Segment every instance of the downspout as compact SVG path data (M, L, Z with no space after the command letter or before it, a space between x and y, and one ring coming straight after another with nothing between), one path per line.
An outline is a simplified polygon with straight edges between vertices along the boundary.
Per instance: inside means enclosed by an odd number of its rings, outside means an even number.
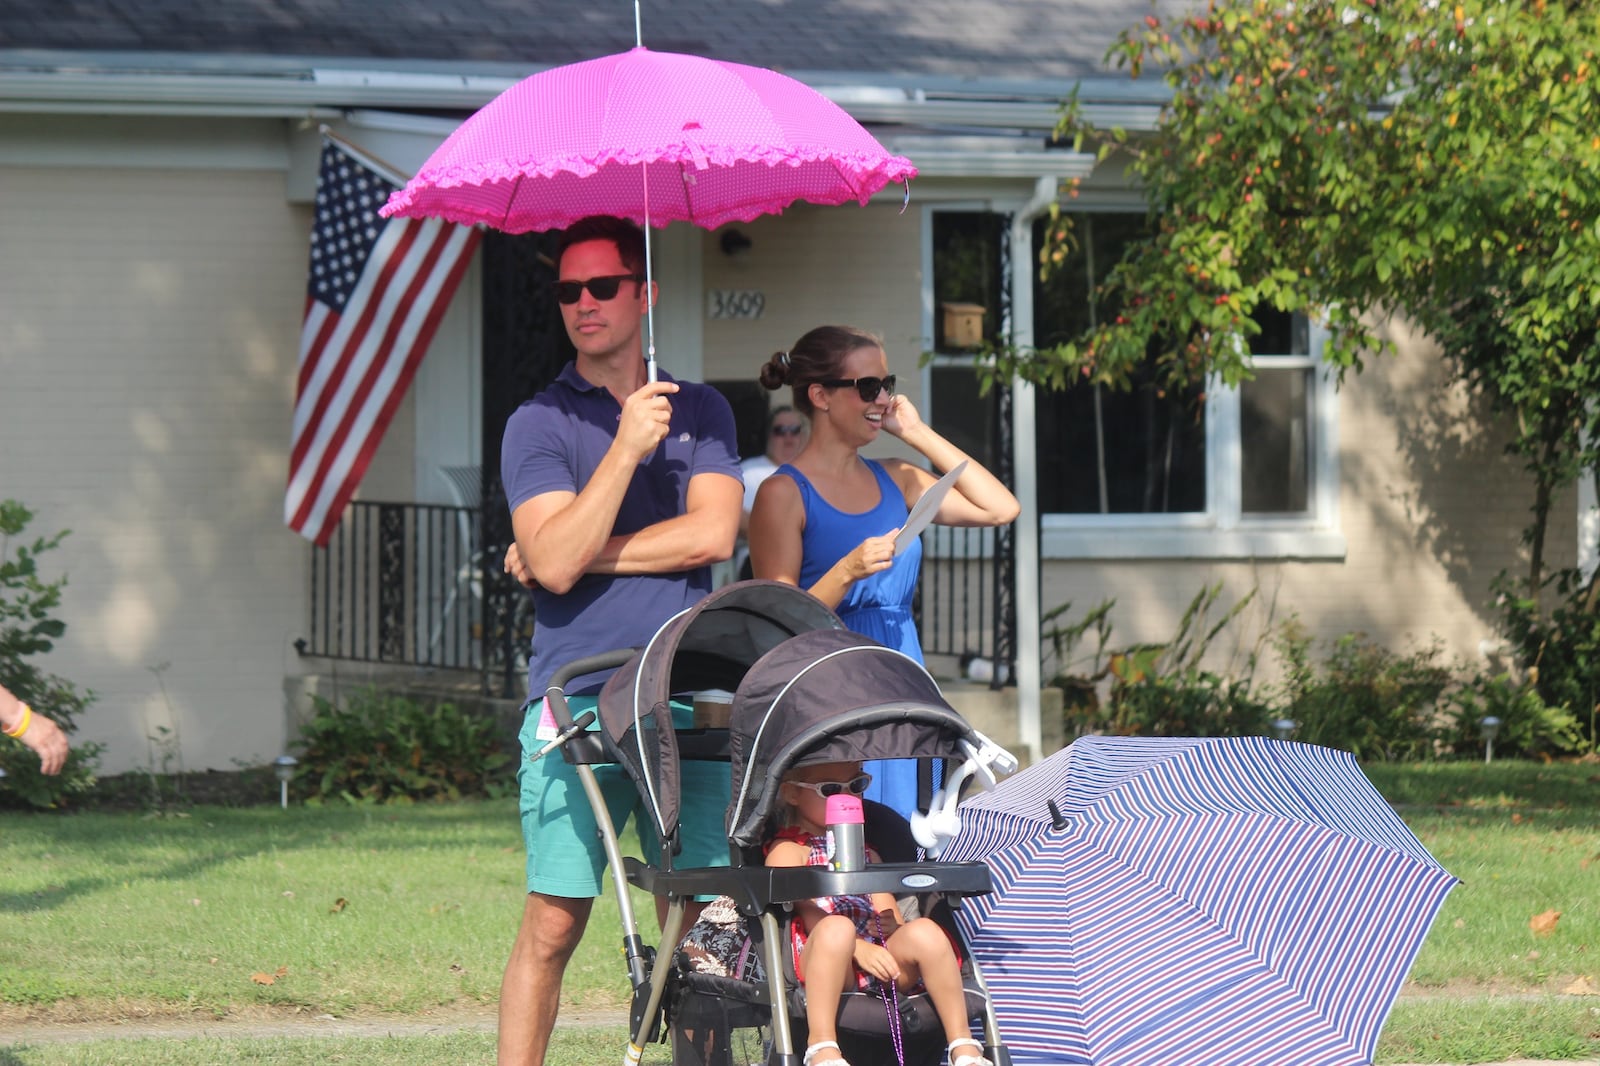
M1015 679L1018 693L1018 741L1029 749L1029 762L1038 762L1050 753L1044 752L1041 723L1040 545L1035 390L1033 384L1015 379L1011 385L1012 397L1015 492L1021 509L1016 524L1015 602L1017 619ZM1033 346L1033 286L1036 267L1032 241L1033 221L1059 198L1059 178L1043 176L1037 178L1033 197L1012 216L1010 236L1012 283L1010 341L1017 349Z

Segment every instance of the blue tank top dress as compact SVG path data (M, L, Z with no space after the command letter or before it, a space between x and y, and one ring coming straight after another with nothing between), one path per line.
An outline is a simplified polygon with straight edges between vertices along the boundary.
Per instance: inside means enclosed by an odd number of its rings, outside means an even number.
M864 460L878 482L880 500L871 510L857 513L844 512L829 504L802 473L787 463L775 472L789 476L799 488L805 512L799 585L809 589L833 566L868 537L883 535L903 525L909 515L902 490L878 461ZM836 611L847 628L902 652L922 664L923 656L911 607L920 569L922 546L919 538L885 570L853 584ZM917 808L916 759L869 760L863 768L874 777L866 795L908 818Z

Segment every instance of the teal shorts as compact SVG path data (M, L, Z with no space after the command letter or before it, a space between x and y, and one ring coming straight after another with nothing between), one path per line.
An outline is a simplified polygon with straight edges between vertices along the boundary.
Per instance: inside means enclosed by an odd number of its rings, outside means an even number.
M590 898L601 895L606 857L595 816L574 766L566 762L559 750L533 763L526 757L547 742L538 736L543 699L528 704L519 737L523 751L518 773L521 823L526 850L526 891L565 898ZM724 825L731 794L731 767L727 763L685 760L681 765L680 853L673 860L676 868L729 865L729 846ZM614 827L620 835L629 815L634 815L645 862L658 866L662 855L652 818L631 779L615 764L592 765ZM598 705L595 696L566 697L573 718ZM673 700L674 723L685 729L692 723L692 707Z

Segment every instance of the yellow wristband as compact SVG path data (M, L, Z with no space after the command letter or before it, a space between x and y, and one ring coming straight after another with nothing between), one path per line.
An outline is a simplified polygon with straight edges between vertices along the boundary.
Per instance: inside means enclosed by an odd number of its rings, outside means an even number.
M31 725L33 714L31 707L25 703L19 702L23 713L18 725L13 729L4 730L5 735L14 738L19 738L23 736Z

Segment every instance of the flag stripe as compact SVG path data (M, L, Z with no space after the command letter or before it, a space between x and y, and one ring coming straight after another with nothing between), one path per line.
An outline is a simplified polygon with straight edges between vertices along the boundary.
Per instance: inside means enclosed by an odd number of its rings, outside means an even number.
M478 245L478 231L433 220L379 219L377 210L396 187L352 151L325 139L320 171L305 313L302 327L284 520L294 530L322 545L330 536L366 470L433 337Z

